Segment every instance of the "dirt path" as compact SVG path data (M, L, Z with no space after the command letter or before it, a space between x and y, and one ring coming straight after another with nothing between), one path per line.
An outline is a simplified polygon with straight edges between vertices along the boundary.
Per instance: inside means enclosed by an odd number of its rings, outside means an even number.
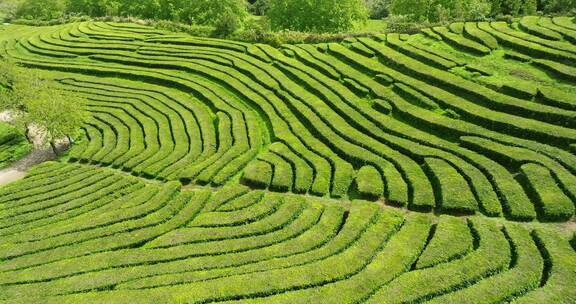
M32 151L27 155L14 163L9 167L0 170L0 186L6 184L19 180L25 177L28 170L33 166L49 160L54 160L56 157L51 148L44 145L42 145L42 138L43 134L34 128L31 128L30 135L34 144ZM9 112L0 112L0 121L12 123L12 118ZM66 147L67 143L59 143L58 147L60 151Z

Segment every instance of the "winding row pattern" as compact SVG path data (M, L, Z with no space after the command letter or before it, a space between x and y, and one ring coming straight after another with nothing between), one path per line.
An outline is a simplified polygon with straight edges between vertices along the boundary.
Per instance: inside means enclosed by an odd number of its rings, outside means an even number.
M406 212L393 208L382 209L373 203L358 200L345 207L323 199L255 190L239 185L229 185L214 193L204 189L184 190L175 182L161 183L146 182L114 170L83 165L49 162L34 168L26 178L0 190L0 303L134 303L197 303L230 302L257 303L396 303L417 302L448 303L573 303L576 299L573 283L576 278L576 254L567 237L548 227L533 228L513 222L502 223L485 217L464 218L445 215L438 217L424 213Z
M240 182L255 188L339 198L381 199L390 204L417 210L462 214L480 213L517 220L567 221L575 214L576 190L575 122L576 104L572 97L576 72L575 26L569 18L525 18L515 25L500 22L457 23L447 27L436 27L413 36L392 34L317 45L287 45L282 48L167 33L137 25L97 22L85 22L45 28L16 27L5 30L0 47L2 54L26 66L48 70L64 90L73 90L86 97L85 107L94 115L84 126L85 139L71 151L71 160L111 166L147 178L215 186ZM560 85L506 77L499 81L484 64L494 58L506 64L503 69L512 67L539 72Z

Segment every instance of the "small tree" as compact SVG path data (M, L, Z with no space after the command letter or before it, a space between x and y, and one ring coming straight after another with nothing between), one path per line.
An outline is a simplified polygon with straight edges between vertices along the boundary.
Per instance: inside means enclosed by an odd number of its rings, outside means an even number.
M521 13L524 15L535 15L537 12L537 0L524 0L524 1L521 8Z
M269 0L258 0L254 1L251 1L251 4L249 5L249 9L251 13L258 16L262 16L266 14L268 8L269 2Z
M503 2L503 6L505 14L509 14L510 15L515 16L519 15L522 5L522 1L518 0L504 0Z
M392 14L397 15L407 16L412 21L424 21L428 20L428 16L430 11L430 0L394 0L390 8ZM436 9L436 6L434 6L434 13Z
M47 80L42 79L36 71L27 69L21 69L11 62L0 60L0 110L4 111L9 110L17 123L25 128L25 133L28 141L32 142L30 135L30 126L34 125L46 133L42 139L49 144L57 155L56 140L66 137L70 141L80 127L86 115L81 106L83 101L73 93L65 94L54 88L54 84Z
M55 19L61 17L63 9L58 1L50 0L25 0L19 5L17 12L17 16L22 18L31 19L35 19L48 20Z
M44 142L49 144L56 155L58 154L56 145L56 141L66 137L71 144L72 138L80 128L84 120L84 113L81 109L82 100L72 94L63 94L59 91L48 87L44 87L35 98L27 101L27 112L23 118L28 124L32 123L45 133L43 138Z
M37 92L37 90L41 85L38 77L33 71L29 70L18 69L16 65L12 62L7 60L0 60L0 111L10 111L11 115L24 126L26 137L30 143L31 141L29 134L29 124L19 119L24 116L27 110L27 106L26 101L34 97Z
M466 7L466 20L481 21L490 15L492 6L489 0L477 0L475 1L470 1Z
M235 17L234 13L227 9L226 10L223 15L221 15L218 21L215 26L215 32L216 36L223 37L228 37L240 28L239 20Z
M16 1L4 0L0 0L0 22L9 22L16 17L17 12L18 8L18 4Z
M366 6L368 10L370 18L375 19L381 19L386 17L389 15L389 11L392 0L364 0Z
M181 13L182 15L181 20L194 24L200 25L217 26L223 23L230 23L233 18L233 22L239 26L243 24L248 15L247 6L247 2L244 0L188 0Z
M267 12L267 15L274 30L290 30L312 32L332 32L347 31L353 28L358 24L366 21L368 17L368 13L363 0L270 0Z
M569 12L572 10L576 9L576 0L540 0L539 3L538 7L545 13L564 13Z

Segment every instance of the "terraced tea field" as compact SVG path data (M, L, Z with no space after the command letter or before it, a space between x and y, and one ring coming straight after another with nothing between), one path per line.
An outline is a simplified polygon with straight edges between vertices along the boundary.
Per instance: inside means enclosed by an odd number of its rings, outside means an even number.
M170 33L134 24L87 22L46 27L6 26L0 32L0 54L24 66L41 70L42 76L56 80L59 89L76 92L85 98L83 106L91 115L82 128L83 138L73 146L66 161L50 162L35 167L24 180L0 188L0 303L200 303L223 302L266 303L576 303L576 98L576 25L571 18L526 17L511 25L501 22L460 23L428 29L417 35L390 34L367 38L350 38L340 43L286 45L281 48Z

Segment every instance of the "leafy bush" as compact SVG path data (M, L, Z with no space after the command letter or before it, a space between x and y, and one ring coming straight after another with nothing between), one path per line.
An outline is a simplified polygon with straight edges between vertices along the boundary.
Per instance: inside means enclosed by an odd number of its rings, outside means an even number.
M319 1L297 0L270 0L267 13L273 30L290 30L310 32L338 32L350 30L358 24L366 21L368 16L366 8L361 0L329 0L318 2Z
M57 1L49 0L26 0L19 5L17 12L17 16L27 19L32 19L49 20L56 19L62 16L62 8Z
M159 21L152 22L148 25L151 25L159 29L175 32L181 32L189 34L193 36L205 37L209 37L215 32L215 28L211 26L195 25L189 25L172 21L161 20Z
M224 14L220 17L215 25L215 35L221 37L227 37L229 36L240 28L240 24L238 19L231 10L226 9Z
M226 23L233 19L235 23L242 24L248 15L246 2L243 0L220 0L216 1L210 0L194 0L181 7L182 11L180 15L182 21L194 24L216 26L219 24ZM228 19L228 21L223 21L224 19Z
M18 2L14 0L3 0L1 1L0 2L0 22L9 22L15 18L17 13L18 7Z
M249 11L253 14L258 16L262 16L265 15L268 8L269 2L271 0L257 0L255 1L249 5Z
M431 25L427 22L419 22L411 21L413 17L409 15L392 15L386 20L388 21L387 32L394 33L401 33L412 34L420 32L420 29L427 28Z
M371 19L381 19L386 17L390 14L389 13L390 6L393 1L391 0L364 0L366 6L368 10Z
M576 9L576 1L572 0L540 0L539 3L538 9L542 10L545 13L566 13Z

